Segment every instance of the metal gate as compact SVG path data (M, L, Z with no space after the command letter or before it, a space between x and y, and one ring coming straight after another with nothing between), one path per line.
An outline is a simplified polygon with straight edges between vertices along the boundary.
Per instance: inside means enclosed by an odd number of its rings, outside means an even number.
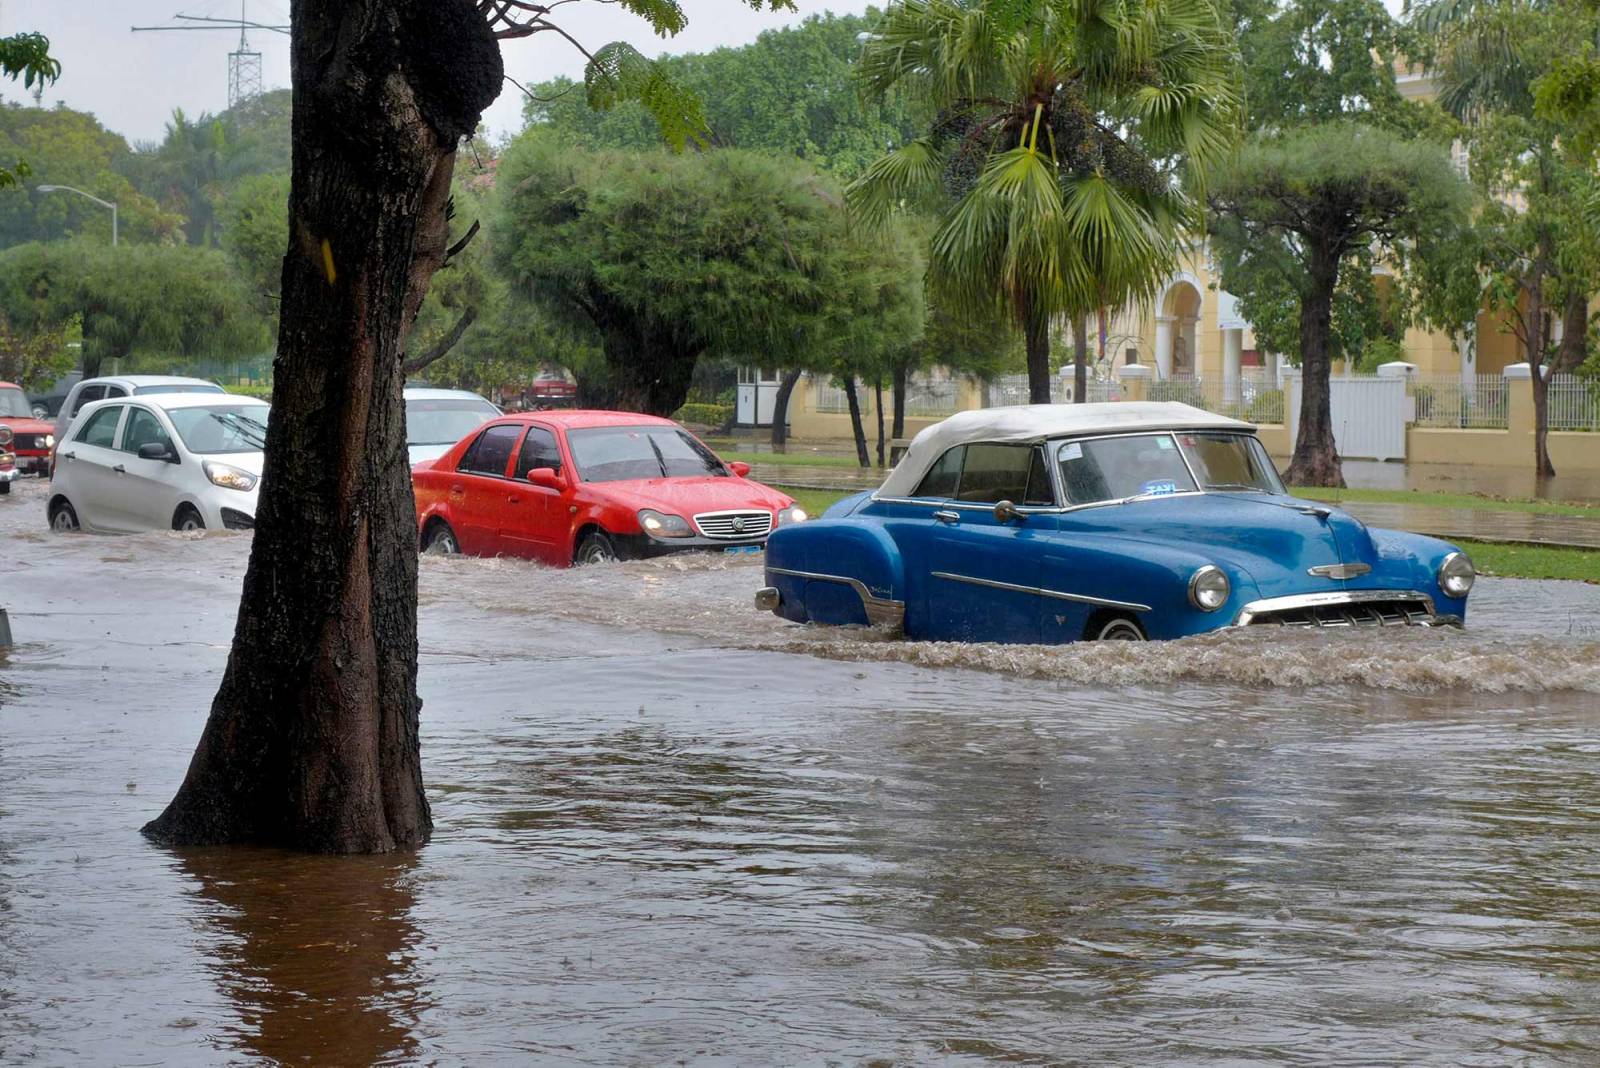
M1404 460L1406 455L1406 406L1405 379L1398 377L1362 376L1335 376L1330 379L1330 407L1336 446L1341 459ZM1300 404L1299 393L1302 383L1296 375L1295 396L1289 411L1291 438L1298 438Z

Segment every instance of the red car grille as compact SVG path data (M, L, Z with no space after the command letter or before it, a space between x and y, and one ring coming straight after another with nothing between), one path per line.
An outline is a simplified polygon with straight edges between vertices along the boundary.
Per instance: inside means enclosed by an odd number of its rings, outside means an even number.
M731 512L702 513L694 517L695 524L704 536L709 538L733 540L747 540L763 537L770 533L773 522L773 513L762 511L738 511Z

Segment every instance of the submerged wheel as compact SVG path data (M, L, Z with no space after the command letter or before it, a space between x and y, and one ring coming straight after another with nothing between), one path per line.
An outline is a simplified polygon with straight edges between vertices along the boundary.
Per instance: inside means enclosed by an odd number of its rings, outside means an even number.
M453 531L445 521L439 520L429 526L424 537L422 552L438 555L456 555L461 553L459 544Z
M49 513L50 527L57 532L72 532L80 529L80 523L72 506L64 499L59 499L51 505Z
M1091 639L1097 641L1146 641L1146 636L1136 621L1129 617L1117 615L1103 618L1091 625Z
M574 555L574 565L582 566L592 564L614 562L620 558L614 544L608 535L602 531L591 531L580 542Z
M191 506L186 505L179 508L174 517L172 528L179 531L193 531L206 529L203 518L198 511Z

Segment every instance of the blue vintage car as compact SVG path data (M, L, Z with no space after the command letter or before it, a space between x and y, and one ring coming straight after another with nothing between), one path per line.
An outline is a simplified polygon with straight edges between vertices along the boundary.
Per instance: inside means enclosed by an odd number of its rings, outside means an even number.
M1470 560L1452 545L1429 537L1368 527L1337 508L1289 496L1251 425L1178 403L1118 403L1001 408L961 413L921 432L879 490L842 499L814 521L776 530L767 544L766 583L755 603L793 622L886 625L918 640L1060 643L1084 639L1165 640L1247 623L1327 627L1461 624L1475 573Z

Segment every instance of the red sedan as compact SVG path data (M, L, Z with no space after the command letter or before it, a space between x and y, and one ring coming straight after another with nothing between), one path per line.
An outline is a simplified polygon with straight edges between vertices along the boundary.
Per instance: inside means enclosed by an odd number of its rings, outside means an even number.
M14 454L16 472L48 475L51 450L54 444L54 424L33 417L31 404L21 388L13 383L0 381L0 425L11 431L9 444L0 441L0 452L8 451Z
M690 549L755 551L776 526L802 521L806 514L787 496L746 478L747 464L725 464L704 444L671 420L629 413L600 411L551 411L497 417L469 434L438 459L418 465L412 473L421 545L423 551L528 557L555 566L644 557Z

